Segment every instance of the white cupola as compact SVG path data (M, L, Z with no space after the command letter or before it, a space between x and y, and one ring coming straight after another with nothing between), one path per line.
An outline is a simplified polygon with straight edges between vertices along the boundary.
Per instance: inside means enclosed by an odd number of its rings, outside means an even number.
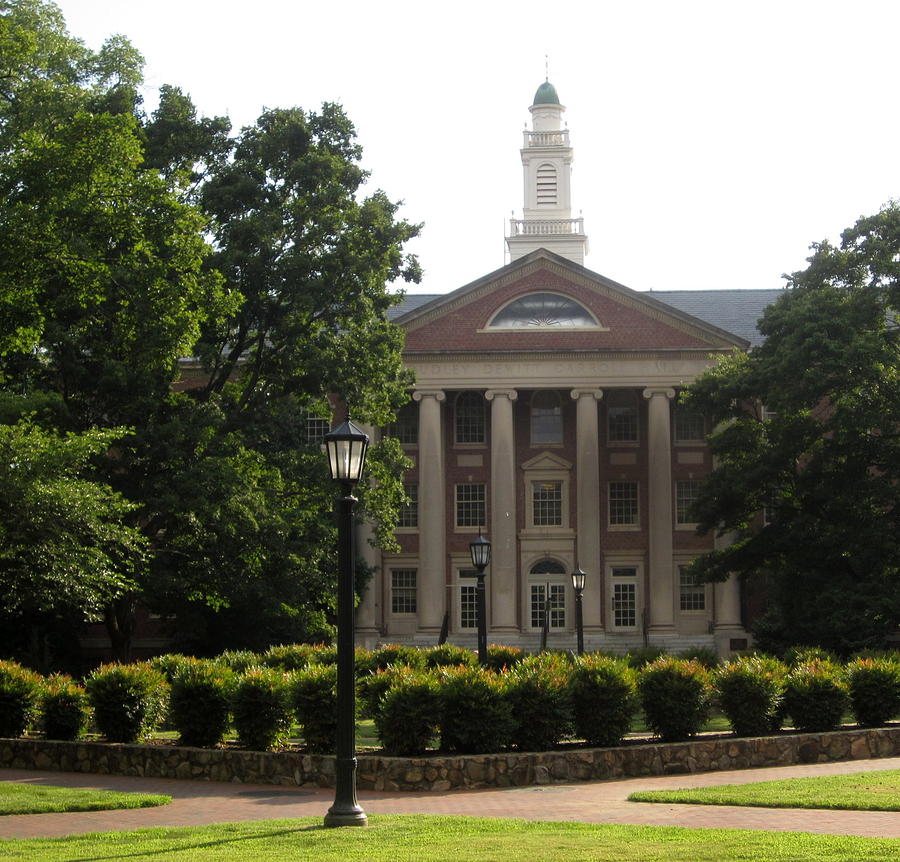
M573 156L568 129L563 127L562 116L566 108L560 103L555 87L546 79L537 89L530 111L532 115L532 130L524 130L524 144L521 155L524 172L524 194L523 219L510 219L510 232L506 239L511 262L542 246L581 265L587 250L587 238L584 232L582 218L571 218L571 167Z

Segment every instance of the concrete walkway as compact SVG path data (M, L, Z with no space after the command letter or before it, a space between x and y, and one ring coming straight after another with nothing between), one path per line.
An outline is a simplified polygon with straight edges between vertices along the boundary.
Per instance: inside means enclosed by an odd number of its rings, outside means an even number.
M900 813L758 808L634 803L625 801L637 789L692 787L900 768L900 757L894 758L674 776L518 788L422 793L361 792L358 799L371 820L382 814L415 813L605 823L732 828L841 834L875 837L900 837ZM4 769L0 769L0 780L47 785L161 793L174 797L170 805L136 810L0 816L0 837L62 836L97 831L124 830L156 826L178 826L324 815L333 800L333 791L254 785Z

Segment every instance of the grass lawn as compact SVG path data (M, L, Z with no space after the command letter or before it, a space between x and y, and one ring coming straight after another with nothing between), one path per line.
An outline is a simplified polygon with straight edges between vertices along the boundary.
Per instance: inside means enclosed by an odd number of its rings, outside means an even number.
M140 808L162 805L172 801L170 796L129 792L115 792L10 782L0 782L0 815L103 810Z
M900 811L900 769L818 777L777 780L741 785L728 785L668 791L657 790L636 792L628 796L632 801L795 808L873 810L888 811Z
M245 860L332 862L446 862L447 858L468 862L535 862L563 860L567 862L823 862L877 862L900 857L900 840L738 830L699 830L670 827L642 827L411 815L373 816L368 828L324 829L319 818L268 821L190 828L161 828L54 839L0 841L0 860L36 860L54 862L77 860L184 860L190 862Z

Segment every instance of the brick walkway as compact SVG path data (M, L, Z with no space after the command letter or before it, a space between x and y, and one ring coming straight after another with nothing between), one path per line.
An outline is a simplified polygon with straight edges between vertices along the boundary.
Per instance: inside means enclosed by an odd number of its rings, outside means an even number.
M637 789L688 787L900 768L900 758L883 759L624 780L492 790L455 791L442 793L398 793L360 792L359 800L371 820L380 814L414 813L632 824L761 829L773 831L799 831L879 837L900 837L900 814L895 813L627 803L626 796ZM0 769L0 781L18 781L50 785L165 793L174 797L170 805L139 810L0 816L0 837L60 836L95 831L121 830L155 826L180 826L304 816L322 817L332 802L333 791L238 784Z

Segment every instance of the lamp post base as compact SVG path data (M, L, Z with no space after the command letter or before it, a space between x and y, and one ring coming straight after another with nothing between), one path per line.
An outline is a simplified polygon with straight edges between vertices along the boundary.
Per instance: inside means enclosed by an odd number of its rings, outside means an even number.
M330 809L324 818L323 825L327 827L362 826L366 826L368 821L365 812L358 806L356 810L338 811Z

